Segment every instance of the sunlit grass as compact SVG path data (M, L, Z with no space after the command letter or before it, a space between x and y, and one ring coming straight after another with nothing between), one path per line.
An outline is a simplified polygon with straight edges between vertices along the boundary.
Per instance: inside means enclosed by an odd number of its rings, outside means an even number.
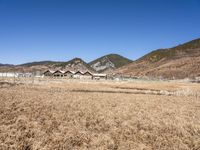
M139 150L146 149L157 149L161 150L178 149L200 149L200 102L199 95L189 93L198 93L199 89L199 85L195 84L140 82L135 83L93 82L77 82L55 83L48 82L44 84L32 85L18 85L12 86L8 85L0 87L0 149L5 150L56 150L89 149L93 150L100 149L126 150L133 149ZM134 93L135 89L139 90L170 91L174 92L183 91L178 94L172 95L163 94L161 95L148 93ZM85 90L94 92L81 92ZM126 93L127 91L133 93Z

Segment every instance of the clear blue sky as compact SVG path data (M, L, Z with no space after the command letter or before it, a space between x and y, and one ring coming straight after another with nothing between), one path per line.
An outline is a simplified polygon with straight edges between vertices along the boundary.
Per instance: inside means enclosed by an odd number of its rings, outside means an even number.
M88 62L100 56L111 53L117 53L133 60L153 50L160 48L168 48L188 41L193 39L200 38L200 0L0 0L0 63L8 63L19 64L27 62L45 60L51 60L66 61L75 57L80 57Z

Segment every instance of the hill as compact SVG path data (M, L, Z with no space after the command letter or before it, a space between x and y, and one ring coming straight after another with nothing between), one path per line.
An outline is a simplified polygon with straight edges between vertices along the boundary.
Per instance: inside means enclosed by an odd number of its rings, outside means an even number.
M43 65L51 66L52 65L63 63L64 62L50 61L39 61L37 62L31 62L18 65L18 66L29 67Z
M14 65L10 64L4 64L0 63L0 67L5 66L3 67L12 66Z
M132 61L124 57L117 54L108 54L110 55L106 55L99 58L89 63L89 64L92 68L98 72L105 72L110 71L117 68L121 67L128 64L132 62Z
M55 70L56 69L64 69L79 70L79 69L81 70L85 70L90 69L88 70L93 70L89 65L80 58L75 58L71 60L66 62L50 61L46 61L32 62L19 65L17 67L33 68L37 68L39 69L41 67L47 67Z
M136 76L142 76L157 77L168 78L172 79L173 78L177 79L188 78L186 77L192 78L196 77L200 75L200 39L196 39L196 40L191 41L178 46L166 49L161 49L153 51L128 65L122 67L115 71L115 73L120 74L124 74Z
M8 66L0 66L0 71L5 72L14 72L12 71L19 72L27 72L42 71L50 69L53 70L72 70L76 71L78 70L83 71L88 70L92 72L95 72L95 70L89 66L86 62L79 58L75 58L71 60L66 62L52 61L43 61L33 62L12 66L13 67L6 65Z
M67 69L76 71L78 70L83 71L88 70L94 72L96 71L93 69L93 68L80 58L75 58L71 60L66 62L60 63L55 65L55 67L59 67L57 68L64 70L62 69L66 70Z

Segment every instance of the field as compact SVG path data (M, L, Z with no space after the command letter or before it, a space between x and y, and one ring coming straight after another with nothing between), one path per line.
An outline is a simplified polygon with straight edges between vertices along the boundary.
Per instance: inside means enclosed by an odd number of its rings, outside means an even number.
M67 81L63 82L59 81L53 81L51 82L45 82L30 84L21 84L1 82L0 89L0 150L94 150L176 150L200 150L200 85L192 83L139 81L129 82L117 82Z

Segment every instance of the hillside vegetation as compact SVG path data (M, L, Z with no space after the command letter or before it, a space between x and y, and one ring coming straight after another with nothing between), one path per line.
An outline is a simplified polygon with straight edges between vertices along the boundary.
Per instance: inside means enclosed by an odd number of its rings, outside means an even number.
M73 70L85 70L94 71L94 69L88 64L80 58L75 58L71 60L66 62L61 63L54 65L57 67L61 67L62 69L69 68Z
M146 60L152 62L157 62L165 58L165 59L169 59L177 57L183 56L183 54L190 56L191 55L195 53L195 54L200 55L200 39L197 39L186 43L172 48L166 49L160 49L153 51L150 53L146 55L139 59L139 61L143 61Z
M108 70L113 70L117 68L121 67L128 64L132 62L133 61L129 59L117 54L108 54L110 55L106 55L99 58L89 63L90 66L95 70L99 72L104 72Z
M123 74L127 74L137 76L147 76L154 77L175 78L188 78L186 77L192 78L196 77L200 75L200 39L197 39L186 43L172 48L166 49L161 49L153 51L137 60L130 64L122 67L117 70L116 73Z
M33 66L44 65L48 65L46 66L55 65L61 64L64 62L50 61L37 61L39 62L35 62L25 63L17 66L31 67Z

